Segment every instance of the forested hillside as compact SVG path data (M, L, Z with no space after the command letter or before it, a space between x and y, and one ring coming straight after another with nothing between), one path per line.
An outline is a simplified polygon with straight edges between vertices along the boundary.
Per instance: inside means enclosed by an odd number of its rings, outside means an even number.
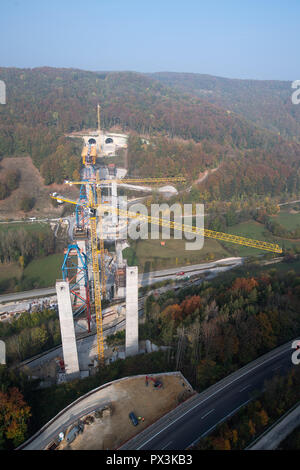
M67 132L89 127L96 127L96 117L95 106L100 101L102 108L102 122L105 128L118 123L125 128L135 130L142 133L149 132L163 132L185 138L192 138L197 141L205 138L209 138L222 143L228 142L238 146L258 146L269 143L271 137L264 134L241 118L229 114L223 109L196 98L176 92L153 79L141 74L130 72L95 73L69 69L42 68L34 69L12 69L0 68L0 75L7 85L7 105L1 107L1 125L5 128L24 125L33 128L40 126L59 132ZM2 147L1 152L7 149Z
M205 139L197 143L191 140L187 141L162 137L154 137L150 139L148 144L144 144L142 139L137 136L131 136L128 145L128 154L129 170L131 174L147 176L173 176L181 174L185 176L187 180L195 183L191 192L182 194L182 202L196 202L200 200L205 202L216 201L230 201L255 196L286 197L286 195L300 193L300 145L296 143L279 142L270 149L248 149L242 150L227 144L222 144ZM207 175L203 172L212 169Z
M300 140L300 107L293 104L291 100L292 91L291 82L283 81L242 80L219 77L208 75L188 73L175 73L166 72L150 74L148 75L159 81L164 85L172 87L177 91L191 94L209 102L225 108L239 114L247 119L252 121L259 126L280 134L284 138Z
M205 96L198 97L172 88L147 75L130 72L88 72L72 69L58 69L45 67L33 69L0 68L0 77L7 84L7 104L0 107L0 156L29 154L45 179L46 184L61 183L64 179L73 175L80 166L80 141L66 137L67 133L85 128L96 128L96 104L101 102L101 125L107 129L116 126L134 135L147 135L152 144L144 146L133 136L130 141L129 150L130 174L155 176L184 174L189 181L197 181L199 173L219 165L219 170L207 179L204 187L209 199L227 198L256 193L270 195L297 191L299 187L300 144L288 142L276 134L260 128L242 117L206 100ZM237 80L237 94L241 86ZM279 109L278 120L282 118ZM234 100L234 93L229 94Z

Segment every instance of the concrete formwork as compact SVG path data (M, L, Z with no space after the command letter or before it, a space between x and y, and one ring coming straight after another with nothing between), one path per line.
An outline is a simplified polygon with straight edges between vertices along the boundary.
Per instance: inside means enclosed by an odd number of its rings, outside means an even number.
M112 207L115 209L117 209L118 203L117 190L117 186L116 182L112 182L111 187L111 199ZM118 217L116 213L113 213L112 216L112 222L117 225L118 221Z
M56 288L58 305L62 344L66 376L71 379L79 377L80 372L79 369L78 355L76 341L72 309L69 285L67 281L56 281Z
M77 275L77 279L75 280L79 283L80 295L84 300L86 298L86 294L85 279L84 279L82 271L79 271ZM86 241L84 240L76 240L76 244L77 244L79 248L82 253L86 254ZM78 266L79 270L83 268L80 257L78 255Z
M126 350L126 357L133 355L138 354L139 349L138 340L138 267L127 267L126 270L126 338L125 342Z

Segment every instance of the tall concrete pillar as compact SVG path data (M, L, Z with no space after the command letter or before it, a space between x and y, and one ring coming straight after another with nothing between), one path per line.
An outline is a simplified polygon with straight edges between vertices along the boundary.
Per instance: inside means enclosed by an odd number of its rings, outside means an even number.
M0 364L6 364L6 346L4 341L0 340Z
M56 287L59 315L62 343L63 354L66 374L69 379L76 379L80 374L76 341L73 317L69 285L67 281L56 281Z
M126 328L125 337L126 357L138 354L139 349L138 336L138 267L127 267L126 270Z
M120 267L124 264L122 252L124 248L123 243L123 241L116 240L115 245L115 249L117 261L117 266Z

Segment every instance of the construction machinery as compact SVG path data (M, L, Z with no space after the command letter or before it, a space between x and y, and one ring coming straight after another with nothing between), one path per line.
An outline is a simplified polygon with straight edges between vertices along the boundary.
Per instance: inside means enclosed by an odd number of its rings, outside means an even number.
M154 389L158 389L162 388L162 383L161 381L150 376L146 376L145 379L145 385L148 386L148 382L150 379L153 383L153 387Z

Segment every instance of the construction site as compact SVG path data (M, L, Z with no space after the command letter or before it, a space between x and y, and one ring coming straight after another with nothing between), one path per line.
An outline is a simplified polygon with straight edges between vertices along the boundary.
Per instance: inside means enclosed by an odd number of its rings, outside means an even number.
M98 130L81 135L84 142L82 153L82 169L79 181L65 181L65 186L79 188L79 194L76 200L57 192L51 194L51 198L62 204L72 204L75 208L74 222L69 228L70 244L65 247L61 279L57 279L55 287L62 346L33 359L22 365L23 370L33 377L42 379L41 387L45 387L87 377L115 360L157 351L158 347L149 340L139 341L139 322L143 321L143 307L137 291L141 285L137 266L129 266L122 252L131 243L127 239L130 225L148 226L152 224L178 231L252 247L275 253L283 252L278 245L171 221L169 216L151 217L129 207L126 199L118 193L118 188L149 191L154 187L167 187L168 192L176 192L173 184L185 182L184 178L177 176L162 178L131 178L126 169L107 162L107 158L115 156L119 149L127 150L127 137L123 134L107 134L101 130L100 109L97 105ZM55 442L47 440L38 448L83 449L114 449L190 397L194 392L179 372L168 374L163 374L159 377L143 376L122 379L101 387L101 397L87 407L91 412L83 412L81 403L78 409L79 419L58 420L60 433L52 432L56 437ZM107 345L106 334L113 334L125 328L125 345L117 346ZM235 263L240 263L240 259L227 258L219 268L215 262L216 269L227 270ZM173 271L173 278L186 273ZM203 265L194 265L201 272L205 269ZM160 271L158 277L167 275ZM168 349L161 345L159 349Z
M62 357L56 359L59 369L56 383L88 376L94 367L110 363L110 361L136 355L151 350L139 345L138 322L139 324L138 279L138 266L128 266L121 253L128 245L127 237L130 224L146 225L151 224L197 235L257 248L266 251L282 253L278 245L260 241L173 222L166 218L147 216L136 211L127 210L127 199L118 194L118 187L141 190L146 184L145 191L154 186L165 185L176 190L171 184L183 183L185 178L178 176L163 178L131 178L126 169L118 167L112 163L105 164L105 157L113 157L120 149L127 149L127 138L125 134L107 134L101 130L100 104L97 108L98 129L87 134L80 134L84 141L82 153L81 181L65 181L65 185L79 187L79 196L76 201L57 193L51 195L59 204L66 203L75 205L75 223L72 230L72 242L65 249L64 259L62 267L62 279L57 280L56 285L57 300L62 342ZM125 350L110 352L104 341L103 326L115 318L124 319L125 333ZM89 333L96 331L96 336L91 337L91 343L86 356L79 359L76 335L81 331ZM110 308L103 310L103 301L110 304Z
M116 449L140 432L169 412L184 401L193 396L195 392L190 385L180 373L167 373L150 376L135 376L117 380L100 388L89 397L82 397L80 404L81 409L91 408L91 411L81 413L79 419L69 424L66 411L65 416L65 425L59 428L60 432L56 434L56 438L47 443L46 450L101 450ZM48 433L53 431L57 424L53 423L53 430L48 428ZM74 404L72 412L76 415L76 404ZM130 410L133 417L132 421L128 416ZM96 400L97 406L90 404Z
M115 156L119 148L127 149L127 136L123 134L106 134L100 130L100 104L97 108L98 120L98 131L80 135L83 140L81 181L64 181L68 186L79 185L79 199L71 200L56 192L50 195L59 203L70 203L75 205L75 222L72 232L72 242L65 250L62 268L62 279L56 281L57 302L61 332L63 357L55 359L60 369L57 374L57 383L89 375L91 368L109 363L110 361L146 352L147 347L139 347L138 328L138 266L128 266L122 255L123 249L129 246L127 242L127 233L129 213L122 197L118 197L118 186L127 187L131 182L130 189L140 190L140 183L162 184L170 182L183 180L183 178L150 178L142 179L125 177L127 170L112 163L104 164L102 158ZM125 318L125 351L109 351L105 344L103 332L103 326L118 318ZM97 335L91 339L92 345L88 346L87 354L81 352L81 357L79 361L76 333L90 333L96 330ZM114 305L104 311L101 304L106 300Z

